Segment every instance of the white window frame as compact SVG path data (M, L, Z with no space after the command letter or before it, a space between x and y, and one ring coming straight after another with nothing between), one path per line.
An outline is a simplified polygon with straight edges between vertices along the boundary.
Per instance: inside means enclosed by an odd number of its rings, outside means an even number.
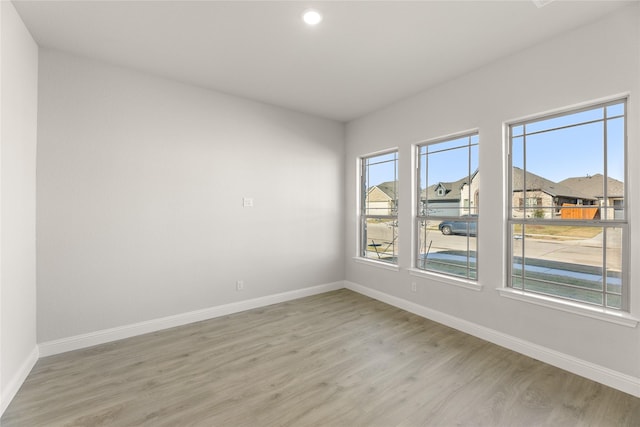
M473 146L470 142L472 137L478 137L478 147L480 137L478 128L465 131L422 142L414 145L414 156L415 162L414 173L414 192L413 233L413 247L412 266L409 270L410 275L430 278L440 282L478 291L482 289L478 279L479 251L479 239L478 212L479 206L474 206L476 217L464 219L476 223L476 274L474 278L468 277L469 265L469 258L467 262L467 277L456 275L434 270L420 268L418 261L420 254L420 222L426 220L442 220L464 217L443 217L430 214L427 200L422 202L420 194L421 190L420 177L420 147L437 144L464 138L469 138L469 149ZM473 175L474 171L470 171L471 156L469 151L468 158L468 176ZM471 191L471 184L469 186L468 200L474 200ZM439 188L436 194L441 197ZM466 207L471 213L471 206ZM467 243L467 251L470 248Z
M622 96L558 110L549 114L541 114L505 123L505 132L507 151L507 200L505 204L507 209L506 218L506 287L497 289L503 296L527 302L627 326L635 327L639 320L630 314L631 298L630 299L629 262L630 247L629 243L628 182L628 157L627 152L628 140L628 96ZM512 172L513 168L512 149L513 137L512 132L513 128L530 123L574 114L599 108L604 108L605 114L602 121L606 123L606 106L624 104L624 185L624 219L609 218L586 220L559 220L530 217L514 218L514 211L525 209L535 209L535 206L527 206L526 202L521 207L514 204ZM560 296L552 295L514 287L512 282L513 266L513 248L514 240L512 233L514 224L530 225L541 224L560 226L570 225L601 227L605 230L611 228L622 228L622 249L621 309L606 306L606 286L603 286L603 305L597 305ZM605 178L607 175L606 124L605 123L603 165ZM603 244L603 265L606 265L606 244ZM523 196L526 200L526 184L523 184ZM526 173L526 154L523 174ZM603 179L606 193L607 180ZM580 126L583 122L571 126ZM607 270L603 267L603 276Z
M358 200L357 227L358 231L357 236L357 254L353 259L357 262L376 266L385 269L395 271L399 271L398 263L399 253L399 248L397 242L393 242L396 257L395 261L379 258L380 259L371 258L366 256L367 249L369 245L365 240L368 237L365 230L368 219L393 220L396 224L396 237L399 233L398 218L398 203L399 197L396 193L395 207L392 211L392 215L377 215L367 214L365 202L367 191L367 187L365 166L367 159L383 156L395 153L395 175L397 184L399 187L399 149L395 147L385 150L376 152L361 156L357 160L358 180ZM398 192L397 186L395 191Z

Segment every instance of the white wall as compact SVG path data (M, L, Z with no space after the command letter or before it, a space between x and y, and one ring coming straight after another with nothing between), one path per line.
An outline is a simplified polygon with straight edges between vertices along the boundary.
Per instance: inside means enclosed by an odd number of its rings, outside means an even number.
M49 50L40 51L37 227L38 342L45 342L220 305L342 280L344 276L343 223L344 125L337 123ZM243 196L254 198L254 208L242 208ZM239 278L245 281L245 291L237 292L234 286Z
M36 185L37 92L38 48L11 3L3 0L0 4L1 22L1 72L0 149L1 153L0 172L0 241L0 388L1 394L0 415L37 359L36 334L35 219Z
M412 301L431 310L478 325L550 350L634 378L640 377L640 327L632 328L500 297L496 289L505 285L504 222L505 214L505 156L502 131L502 122L626 92L630 92L628 130L629 186L629 211L631 215L631 260L637 260L640 254L640 210L635 208L640 202L640 168L634 166L640 156L638 144L638 110L640 106L639 27L638 8L636 4L602 20L521 52L348 124L346 155L346 280L389 295ZM480 168L482 172L479 253L480 292L409 275L407 270L411 265L411 227L412 215L409 197L411 193L411 145L425 140L478 127L480 134ZM356 253L356 157L393 146L399 146L400 194L405 195L399 214L400 236L399 273L353 262L352 258ZM637 262L631 262L632 312L640 318L640 267ZM411 281L417 282L418 293L409 292Z

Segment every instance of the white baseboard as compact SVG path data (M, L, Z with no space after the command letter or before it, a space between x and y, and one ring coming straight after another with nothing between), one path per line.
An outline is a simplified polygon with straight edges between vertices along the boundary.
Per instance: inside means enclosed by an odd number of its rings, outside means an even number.
M0 398L0 418L9 405L33 368L38 360L39 356L39 350L36 345L34 348L24 361L16 373L8 383L6 389L3 389Z
M632 395L640 398L640 378L624 374L574 357L494 330L420 305L349 281L344 281L344 287L353 291L453 328L498 345L541 361Z
M630 376L521 339L494 330L420 305L349 281L340 281L233 303L133 324L46 342L39 344L39 355L37 349L31 354L21 370L2 396L2 412L12 399L38 358L88 347L117 340L222 316L340 289L343 287L461 331L584 377L638 397L640 397L640 378Z
M131 337L209 319L257 308L344 288L343 281L331 283L320 285L237 302L151 320L74 336L45 342L39 344L40 357L44 357Z

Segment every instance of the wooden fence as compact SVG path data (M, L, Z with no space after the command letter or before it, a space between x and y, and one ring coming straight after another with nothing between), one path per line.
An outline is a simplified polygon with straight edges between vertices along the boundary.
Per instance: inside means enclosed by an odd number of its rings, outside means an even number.
M599 218L599 207L595 207L563 203L561 211L561 219L595 219Z

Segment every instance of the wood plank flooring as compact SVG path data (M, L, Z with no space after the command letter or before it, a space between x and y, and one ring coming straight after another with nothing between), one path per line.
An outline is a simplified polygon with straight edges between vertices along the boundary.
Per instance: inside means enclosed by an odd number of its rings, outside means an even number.
M347 290L341 290L41 359L1 419L1 427L76 426L454 426L640 426L640 403L639 399Z

